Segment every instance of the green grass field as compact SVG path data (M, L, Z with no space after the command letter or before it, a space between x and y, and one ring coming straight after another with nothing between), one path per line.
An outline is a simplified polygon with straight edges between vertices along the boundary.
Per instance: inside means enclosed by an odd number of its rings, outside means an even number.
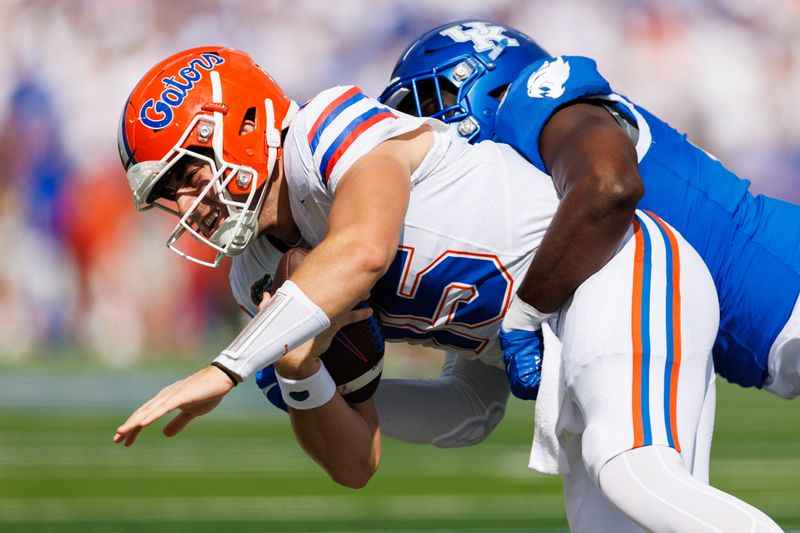
M156 427L142 435L134 447L127 449L111 444L113 430L137 404L179 375L172 371L128 373L24 370L0 369L0 532L175 531L373 532L392 531L566 531L558 478L534 473L526 468L531 436L531 404L513 401L503 423L485 443L469 449L446 450L385 440L383 464L367 488L355 492L332 484L295 444L285 416L263 406L260 395L251 383L241 387L213 414L196 422L174 439L165 439ZM763 509L787 529L800 529L800 405L757 392L720 384L711 482Z

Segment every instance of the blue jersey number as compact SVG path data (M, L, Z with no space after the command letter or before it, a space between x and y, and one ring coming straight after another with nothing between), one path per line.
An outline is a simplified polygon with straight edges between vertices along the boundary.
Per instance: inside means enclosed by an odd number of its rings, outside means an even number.
M408 276L414 249L401 246L390 268L372 290L373 301L382 312L384 335L389 338L414 340L431 339L437 344L463 350L480 352L490 339L477 335L472 332L502 318L510 299L513 280L497 257L492 255L452 251L446 251L415 276L412 284L408 286Z

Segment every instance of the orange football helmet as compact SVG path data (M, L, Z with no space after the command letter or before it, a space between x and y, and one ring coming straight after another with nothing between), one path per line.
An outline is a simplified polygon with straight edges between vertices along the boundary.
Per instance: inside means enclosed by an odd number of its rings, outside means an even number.
M286 96L275 81L244 52L224 47L200 47L178 53L157 64L139 81L124 106L118 133L118 148L133 194L135 207L140 211L158 207L177 215L180 220L166 242L172 251L194 262L214 267L227 255L238 255L258 235L257 218L267 190L266 185L281 155L281 131L289 126L298 106ZM182 213L159 197L159 181L183 158L195 158L209 165L213 176L186 212ZM213 194L228 211L227 216L209 238L199 231L191 216L208 194ZM177 242L185 232L215 250L213 260L202 259L179 249ZM255 129L241 129L245 119L255 124Z

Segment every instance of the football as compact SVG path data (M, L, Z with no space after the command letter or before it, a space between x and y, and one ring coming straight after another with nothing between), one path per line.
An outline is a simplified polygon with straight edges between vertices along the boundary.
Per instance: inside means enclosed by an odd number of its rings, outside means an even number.
M384 341L379 320L374 313L369 319L345 326L335 336L327 350L321 357L344 399L351 403L360 403L372 397L379 383L383 365ZM273 291L281 286L299 266L310 251L303 248L294 248L287 251L282 257L277 267L272 285ZM368 302L362 302L359 306L367 306Z

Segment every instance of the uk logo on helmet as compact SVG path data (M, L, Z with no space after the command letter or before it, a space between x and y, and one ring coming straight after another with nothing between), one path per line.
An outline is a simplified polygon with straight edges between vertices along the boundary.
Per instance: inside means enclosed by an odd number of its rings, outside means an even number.
M501 41L506 40L506 46L519 46L519 42L515 39L504 35L506 28L498 25L491 25L484 22L475 21L452 26L440 32L440 35L449 37L456 42L463 42L472 41L475 52L484 52L496 48ZM464 25L466 29L462 28Z
M555 99L560 97L564 94L565 90L564 86L570 75L570 67L569 62L564 61L563 57L559 57L553 61L545 61L529 78L527 84L527 92L529 97L534 98L540 98L547 97Z
M202 78L203 74L201 70L210 71L217 65L224 63L224 58L212 53L202 53L199 58L192 59L185 67L181 68L176 76L166 77L161 80L165 88L161 93L158 100L150 99L143 104L139 116L142 123L149 128L156 130L166 127L172 122L174 114L173 109L181 105L188 94Z

